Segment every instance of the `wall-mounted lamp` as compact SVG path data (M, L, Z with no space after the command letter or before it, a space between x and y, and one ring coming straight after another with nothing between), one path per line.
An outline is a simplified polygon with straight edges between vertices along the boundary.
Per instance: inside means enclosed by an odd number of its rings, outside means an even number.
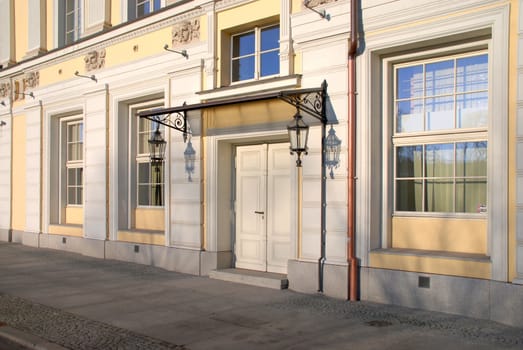
M181 55L187 59L189 58L187 51L185 49L180 51L175 51L177 50L170 49L168 44L165 44L163 48L167 51L176 53Z
M6 124L6 122L2 120L1 122L0 120L0 127L7 125Z
M0 104L4 106L6 106L5 102L4 101L0 101Z
M316 13L322 18L327 19L325 20L330 21L331 18L329 14L326 13L325 9L319 10L314 9L314 8L309 6L311 1L312 0L304 0L303 5L308 9Z
M75 71L74 75L78 77L81 77L89 79L95 82L97 82L97 78L93 75L89 76L80 74L78 71Z
M294 116L292 122L287 126L288 134L289 134L291 155L295 153L297 154L296 167L302 167L301 154L303 153L307 154L307 141L308 137L309 127L303 120L302 116L297 112Z
M18 95L29 96L33 98L34 100L35 98L35 97L33 93L33 92L26 93L22 92L18 92L14 91L15 94Z

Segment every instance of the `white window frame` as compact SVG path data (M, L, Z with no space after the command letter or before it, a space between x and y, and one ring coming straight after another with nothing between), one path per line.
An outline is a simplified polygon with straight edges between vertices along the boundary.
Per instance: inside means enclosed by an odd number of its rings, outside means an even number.
M160 7L156 9L154 7L154 0L121 0L122 16L122 20L123 18L125 23L125 21L131 21L136 19L141 18L149 14L157 11L165 6L165 0L160 0ZM150 5L153 10L143 16L137 17L137 1L144 2L149 1Z
M65 16L66 12L65 5L66 7L66 0L54 0L54 16L57 20L54 23L54 41L57 48L65 46L72 44L66 41L66 20ZM80 0L74 0L76 7L76 12L74 30L74 38L73 42L79 40L84 32L83 14L85 13L84 8L84 1Z
M435 53L436 57L424 57L417 59L416 54L405 57L406 62L397 61L391 64L389 75L382 77L388 81L392 81L391 89L386 102L392 106L388 109L391 113L386 115L386 123L392 123L391 134L390 138L383 140L385 144L392 142L392 146L387 152L393 153L386 157L392 160L391 169L388 173L388 187L392 192L392 216L425 217L450 217L468 218L486 217L486 212L472 213L455 212L455 207L452 212L435 212L425 211L423 207L422 211L400 211L396 209L397 186L396 155L397 148L403 146L422 146L424 151L426 145L443 144L455 144L464 142L487 141L487 151L489 146L488 139L488 125L471 128L455 128L440 130L426 130L410 132L401 132L397 130L397 118L394 98L397 84L396 77L396 71L402 68L417 65L424 65L453 59L456 63L458 59L482 55L490 56L485 44L478 43L479 46L485 46L485 48L473 49L462 52L451 50L447 52ZM490 104L490 80L487 92L488 96L488 121L492 118ZM453 102L457 102L459 93L454 92L447 95L453 97ZM424 95L418 98L422 100L436 98L440 96L428 97ZM452 177L454 187L457 178L455 172ZM427 179L424 172L421 178L424 183ZM488 62L488 73L490 78L491 66ZM486 176L488 194L489 177ZM423 123L425 123L425 114L422 113ZM424 194L425 187L421 186ZM452 192L456 193L455 186ZM457 83L454 81L454 88ZM423 53L417 54L423 56Z
M280 63L278 63L278 72L274 74L263 76L261 76L261 55L270 52L278 52L278 56L279 58L280 47L279 43L280 39L278 39L278 45L273 49L268 50L261 52L261 32L265 29L274 27L278 27L278 33L280 30L280 23L274 23L269 25L259 26L255 26L255 27L245 31L231 35L230 40L230 51L229 55L230 59L230 78L231 84L237 84L252 81L260 80L269 78L279 76L281 71ZM252 79L236 80L233 79L234 74L233 61L250 56L254 56L254 70ZM247 55L235 57L233 56L234 48L234 38L246 34L254 32L254 53Z
M61 135L60 141L65 144L65 154L63 163L65 167L65 179L60 180L66 185L62 186L65 191L65 207L82 207L84 198L84 177L82 173L82 184L69 185L69 170L73 169L77 170L80 169L84 170L84 126L83 119L74 118L74 117L72 118L65 118L61 119L63 135ZM69 153L69 144L81 144L81 159L70 160ZM81 125L79 140L69 142L69 126L73 125ZM75 203L69 203L69 191L73 189L76 191L78 188L82 188L82 200Z

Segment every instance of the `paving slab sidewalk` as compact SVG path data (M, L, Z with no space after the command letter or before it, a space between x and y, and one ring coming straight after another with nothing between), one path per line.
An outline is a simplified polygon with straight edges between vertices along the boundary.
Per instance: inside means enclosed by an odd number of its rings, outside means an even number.
M440 313L365 302L350 302L332 299L321 295L305 295L286 290L281 291L237 284L171 272L149 266L92 258L59 251L33 248L17 244L0 242L0 324L0 337L3 329L14 330L14 339L24 340L24 336L38 341L25 342L37 349L112 349L317 349L425 349L523 349L523 329L506 326L493 322Z

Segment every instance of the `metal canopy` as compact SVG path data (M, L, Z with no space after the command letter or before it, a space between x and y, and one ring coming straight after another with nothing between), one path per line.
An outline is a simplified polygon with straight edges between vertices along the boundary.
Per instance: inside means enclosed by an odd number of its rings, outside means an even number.
M324 80L320 88L314 88L290 90L253 95L224 99L210 101L188 105L184 102L181 106L174 107L153 109L136 113L139 118L145 118L171 128L178 130L184 134L184 140L189 132L187 120L187 112L190 111L241 103L268 100L277 98L294 106L299 110L303 110L324 124L326 123L325 103L327 84Z

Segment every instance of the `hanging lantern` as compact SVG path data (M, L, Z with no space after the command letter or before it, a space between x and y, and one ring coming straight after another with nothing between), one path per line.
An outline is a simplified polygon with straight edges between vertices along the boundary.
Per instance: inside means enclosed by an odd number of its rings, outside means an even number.
M157 124L157 127L151 137L148 141L149 145L150 157L151 163L158 164L163 162L164 158L166 143L159 129L160 125L161 124Z
M334 178L334 174L333 169L339 167L340 159L339 161L341 149L341 141L336 135L335 131L331 125L328 135L325 139L325 165L330 171L330 176L332 180Z
M307 141L308 137L309 127L303 120L302 116L298 113L296 113L293 120L287 127L288 132L290 141L290 146L291 154L297 153L297 159L296 163L297 167L301 167L301 154L303 153L307 154Z

